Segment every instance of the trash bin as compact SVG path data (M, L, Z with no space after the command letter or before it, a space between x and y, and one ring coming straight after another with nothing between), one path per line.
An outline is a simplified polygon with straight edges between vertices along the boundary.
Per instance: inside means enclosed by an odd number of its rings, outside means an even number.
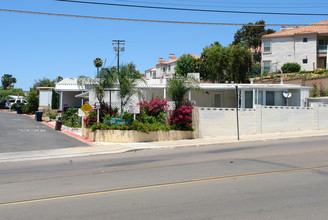
M36 121L42 121L42 117L43 111L36 111L35 113L35 117Z
M59 130L60 132L62 125L62 121L57 120L55 124L55 130Z
M20 105L16 105L16 110L17 114L22 114L22 107Z

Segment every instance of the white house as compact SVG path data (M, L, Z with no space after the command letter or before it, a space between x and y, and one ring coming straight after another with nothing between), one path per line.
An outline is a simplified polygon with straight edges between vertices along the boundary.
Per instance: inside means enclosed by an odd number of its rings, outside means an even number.
M52 107L52 92L54 88L55 87L37 87L37 88L39 91L39 108L46 109L51 109Z
M177 59L175 54L171 54L169 55L169 59L170 60L166 61L162 58L159 58L157 63L156 66L149 69L145 70L144 77L146 80L153 79L164 79L169 78L173 76L175 72L176 63L179 59L180 58ZM194 58L200 58L199 56L191 54Z
M283 28L278 32L262 36L262 74L264 71L275 72L281 69L282 65L286 63L297 63L301 65L301 70L311 71L317 68L323 68L327 67L327 56L328 34L328 19L323 21L309 25L291 28Z
M238 93L239 107L244 108L254 108L255 105L272 106L292 106L303 107L307 106L307 101L311 87L306 87L297 85L281 84L224 84L200 83L200 86L204 91L201 93L194 91L189 92L185 98L193 101L196 106L203 107L230 108L234 108L237 106L236 101L236 86L238 86ZM56 84L55 91L60 93L60 109L63 109L65 106L70 107L81 107L87 100L92 106L97 100L96 94L90 85L86 85L78 86L76 78L67 78ZM170 101L166 89L166 79L151 79L145 83L141 81L138 83L137 88L142 92L143 96L134 95L128 105L134 105L143 100L147 100L148 101L155 97L163 98ZM112 91L106 90L104 98L105 102L109 103L111 99L111 102L112 107L120 107L120 100L117 93L117 87L110 90ZM291 96L288 98L284 97L284 93L288 92Z

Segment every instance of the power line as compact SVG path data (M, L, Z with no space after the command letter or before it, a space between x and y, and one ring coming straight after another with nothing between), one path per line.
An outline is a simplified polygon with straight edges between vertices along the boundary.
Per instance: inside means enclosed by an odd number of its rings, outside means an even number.
M112 3L92 2L85 1L71 0L54 0L57 1L73 3L89 4L100 5L114 6L123 7L142 8L153 9L167 10L186 11L201 12L222 13L245 14L256 14L277 15L291 15L296 16L294 15L311 16L327 16L328 14L320 13L316 14L314 13L299 13L279 12L263 12L243 11L238 11L220 10L202 9L182 8L165 7L153 6L138 5L118 4Z
M172 5L176 6L197 7L217 7L232 8L236 8L236 4L238 4L238 8L268 8L267 4L262 6L258 6L262 4L259 3L254 3L252 4L256 4L256 6L240 6L243 5L249 5L252 3L231 2L216 2L215 6L214 4L210 5L190 4L173 3L163 2L158 2L144 1L124 0L111 0L114 1L124 2L137 3L149 4L158 5ZM315 4L309 5L295 6L296 5L290 6L282 6L279 4L280 6L274 6L270 3L270 8L294 8L292 9L299 8L322 8L323 6L324 5L319 5ZM213 3L215 2L211 2L209 3ZM328 6L327 4L324 6ZM230 5L233 4L235 5Z
M304 25L311 26L328 26L328 24L254 24L248 23L250 24L240 23L214 23L200 22L178 21L153 20L138 19L118 18L105 17L91 16L80 15L64 14L42 12L24 11L20 10L0 9L0 11L4 12L19 13L27 14L44 15L51 16L68 17L75 18L96 19L105 20L126 21L141 22L158 23L179 24L184 24L201 25L205 25L226 26L275 26L279 27L286 26L306 26Z

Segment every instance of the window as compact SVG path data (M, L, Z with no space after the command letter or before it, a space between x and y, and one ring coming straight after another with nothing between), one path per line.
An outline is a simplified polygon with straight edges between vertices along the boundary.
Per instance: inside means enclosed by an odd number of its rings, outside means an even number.
M166 72L166 68L164 66L163 68L163 72Z
M267 71L268 72L272 71L271 70L271 61L263 61L263 72Z
M271 52L271 41L265 41L263 42L264 46L264 52Z
M253 108L253 92L251 91L245 91L245 108Z
M214 94L214 107L222 107L222 95L220 94Z
M273 106L274 104L274 92L272 91L267 91L266 94L266 105L269 106Z
M307 64L308 63L308 59L303 59L303 64Z
M308 42L308 38L303 38L303 42Z
M168 65L168 71L172 70L171 69L171 65Z

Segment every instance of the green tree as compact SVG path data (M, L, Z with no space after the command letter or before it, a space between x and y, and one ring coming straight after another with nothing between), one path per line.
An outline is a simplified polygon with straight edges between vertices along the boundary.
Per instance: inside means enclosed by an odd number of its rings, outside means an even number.
M13 95L18 96L16 95L23 96L24 96L24 91L21 89L8 89L6 90L0 90L0 100L5 99L7 99L9 95Z
M96 59L95 58L93 62L94 64L94 65L97 69L97 75L99 72L99 68L102 67L103 63L102 59L98 57Z
M236 44L238 45L230 45L228 48L228 53L229 61L226 72L227 72L227 79L228 81L232 81L242 83L246 82L246 81L251 70L252 64L252 55L249 49L241 44Z
M241 43L245 45L249 48L253 48L255 50L254 55L254 59L257 63L261 61L261 53L257 49L262 46L261 45L261 39L263 35L272 33L276 32L272 29L265 29L265 20L261 20L254 23L258 26L253 26L254 24L250 22L246 25L243 25L241 29L237 30L237 31L234 36L234 41L231 43L234 45Z
M15 79L12 75L8 74L4 74L1 79L1 81L3 89L6 89L14 83L16 83L17 82L16 77Z
M117 85L119 89L119 95L121 102L121 113L123 113L123 109L132 96L138 92L135 87L138 80L142 80L142 77L139 71L136 70L136 67L132 62L128 64L120 66L120 71L117 71L117 68L115 67L102 68L96 76L96 78L92 78L84 76L80 76L78 80L78 85L81 86L84 84L88 84L92 85L95 91L97 97L101 105L101 109L105 109L107 107L105 103L104 98L105 90L109 90Z
M166 86L168 93L169 97L175 102L175 109L178 109L181 105L181 104L184 100L187 93L191 90L202 91L200 87L198 82L192 77L185 76L181 75L175 75L173 78L169 79Z
M36 89L38 87L55 87L56 81L57 80L51 80L47 78L44 77L43 79L35 80L33 85L33 89Z
M201 59L202 63L200 66L200 74L202 78L206 80L210 80L212 82L223 82L225 79L225 69L227 68L228 60L228 51L226 47L224 47L217 42L215 42L215 43L205 47L201 55Z
M189 73L193 73L196 72L196 59L190 54L184 54L177 60L175 69L175 73L177 74L186 76L188 72Z
M117 82L116 70L113 66L108 68L101 68L101 69L97 74L95 78L91 78L86 76L80 76L77 81L79 86L82 86L83 84L87 84L91 85L94 89L98 100L100 102L101 108L103 110L106 106L104 99L105 90L113 88L116 82ZM110 102L111 104L111 99Z
M54 89L52 91L52 96L51 105L52 109L58 109L59 107L59 94L56 93Z
M117 79L119 86L119 95L121 102L121 114L123 114L123 110L125 105L126 105L133 95L140 92L136 89L136 85L137 81L144 81L140 73L136 68L135 63L134 65L132 62L126 65L120 66L120 70L117 74Z
M26 113L33 113L38 110L39 104L38 90L33 88L31 88L29 93L27 97L27 100L28 104L27 104L23 107L23 111Z
M63 80L63 77L59 76L56 78L56 83L57 83Z

